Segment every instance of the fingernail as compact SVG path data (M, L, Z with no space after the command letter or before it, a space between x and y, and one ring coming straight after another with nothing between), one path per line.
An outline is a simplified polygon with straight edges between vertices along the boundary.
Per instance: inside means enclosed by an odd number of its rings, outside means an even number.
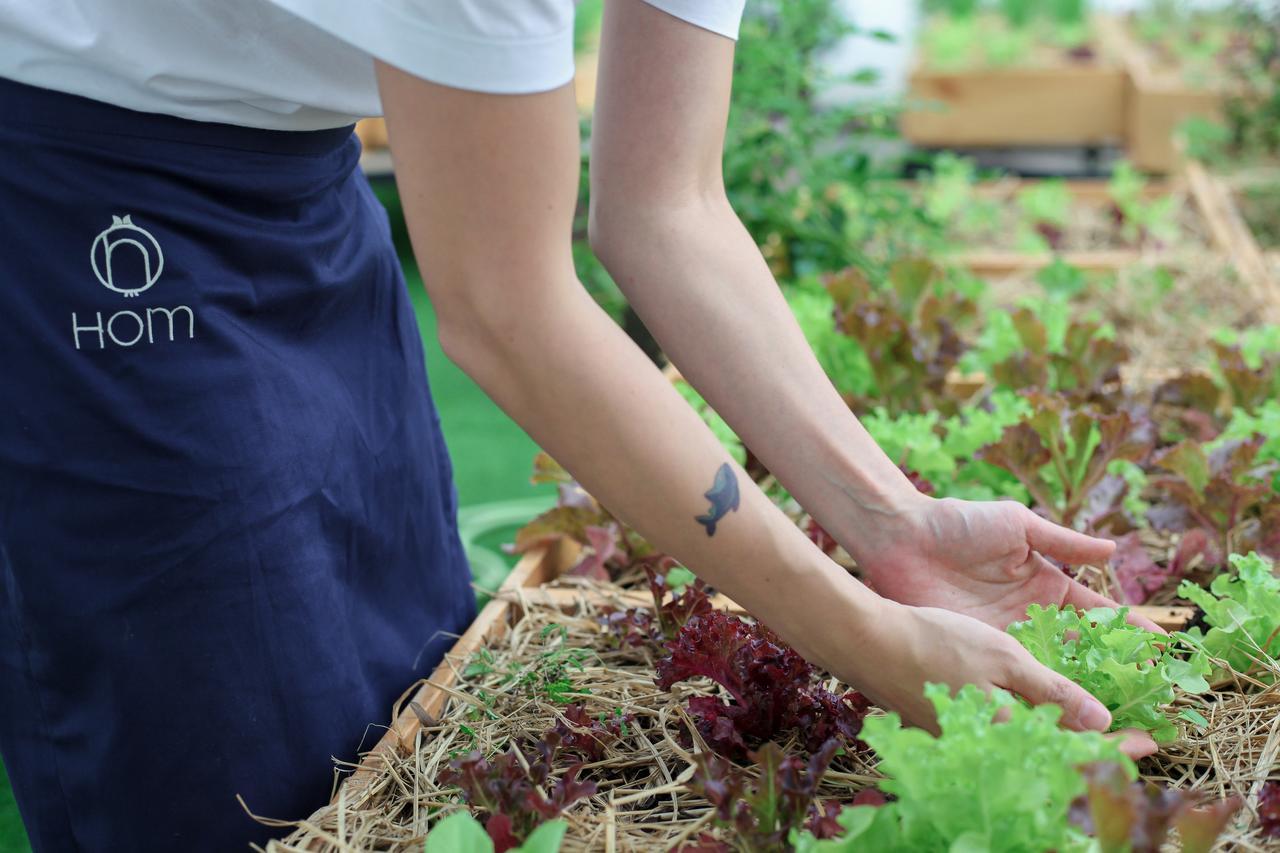
M1094 700L1089 700L1084 705L1081 715L1081 722L1088 730L1106 731L1111 725L1111 714L1101 703Z

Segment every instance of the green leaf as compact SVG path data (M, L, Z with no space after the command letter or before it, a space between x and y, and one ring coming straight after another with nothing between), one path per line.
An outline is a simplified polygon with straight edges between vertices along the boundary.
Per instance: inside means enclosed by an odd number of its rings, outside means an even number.
M1193 441L1186 440L1163 452L1154 459L1155 464L1179 475L1197 492L1203 492L1209 483L1211 475L1208 459L1201 445Z
M1239 672L1247 672L1255 668L1257 659L1278 659L1277 637L1280 633L1280 578L1275 575L1272 561L1252 551L1249 555L1233 554L1229 559L1233 572L1217 576L1208 591L1186 580L1179 588L1179 594L1202 608L1210 631L1202 635L1198 629L1177 636L1215 658L1225 660L1231 668ZM1263 671L1258 677L1269 680L1272 675ZM1224 676L1226 672L1216 672L1215 677Z
M1204 677L1211 669L1203 652L1185 650L1160 641L1164 638L1126 623L1126 609L1097 608L1082 614L1074 608L1030 606L1027 620L1009 626L1008 630L1039 662L1083 686L1113 713L1113 729L1136 728L1148 731L1159 743L1174 740L1178 731L1163 711L1175 698L1174 687L1190 693L1204 693L1210 688Z
M1194 709L1188 708L1184 708L1179 712L1178 717L1203 728L1208 727L1209 722L1204 716Z
M693 583L697 580L696 575L685 567L677 565L668 570L665 579L666 586L674 593L678 594L686 587Z
M919 729L904 728L896 713L867 719L861 734L880 759L879 769L885 777L878 787L897 798L880 807L861 806L845 809L838 820L847 832L837 839L818 841L807 833L792 836L797 850L806 853L910 853L914 851L989 851L993 853L1041 853L1045 850L1084 851L1089 840L1067 821L1068 809L1087 788L1079 766L1098 761L1115 761L1129 779L1137 775L1132 762L1122 756L1117 745L1095 732L1073 732L1058 726L1061 710L1054 706L1028 707L999 689L988 696L970 684L953 696L945 685L930 684L925 690L937 713L941 735L936 738ZM1003 712L1008 720L995 722Z
M1086 288L1087 284L1084 273L1077 267L1067 263L1060 258L1055 257L1053 261L1037 273L1036 279L1046 291L1053 296L1070 298L1078 295Z
M493 853L494 845L488 834L476 818L466 811L458 811L446 817L429 830L425 844L425 853Z
M535 829L518 849L517 853L558 853L568 828L567 822L563 820L553 820L542 824Z

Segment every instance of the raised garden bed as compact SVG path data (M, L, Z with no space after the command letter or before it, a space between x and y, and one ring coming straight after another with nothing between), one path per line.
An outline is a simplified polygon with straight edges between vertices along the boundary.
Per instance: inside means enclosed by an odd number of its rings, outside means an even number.
M901 117L902 135L915 145L943 147L1002 145L1096 145L1118 142L1123 138L1125 77L1121 64L1106 55L1096 40L1085 37L1072 44L1053 43L1054 27L1043 20L1039 28L1017 28L997 15L982 15L966 21L939 15L926 20L921 38L921 51L909 75L909 98L916 106Z
M551 802L566 800L564 850L672 850L785 849L779 840L766 847L746 846L758 825L732 818L716 829L720 789L705 787L710 776L744 788L727 802L759 794L758 769L743 772L727 762L710 766L694 698L718 695L699 683L673 684L667 692L654 685L655 664L664 654L660 644L617 642L616 617L653 604L634 590L613 584L569 579L530 587L572 561L572 554L534 551L432 676L415 691L378 747L363 759L360 770L340 787L332 803L298 824L296 832L270 850L418 850L432 827L466 806L456 785L468 790L467 771L491 779L497 759L480 764L480 756L501 756L515 741L534 740L536 732L555 731L560 749L554 791L548 779L545 789ZM1211 753L1187 738L1178 739L1142 767L1144 775L1213 797L1234 796L1257 803L1267 776L1266 763L1280 745L1270 717L1280 699L1274 690L1221 686L1210 701L1187 696L1177 703L1232 731L1241 746L1220 745ZM843 749L790 770L790 797L802 798L794 825L820 834L843 831L831 820L841 804L882 802L872 788L884 780L875 755L847 740ZM1259 843L1264 829L1247 809L1226 825L1229 843ZM778 742L783 755L807 756L804 731L790 730ZM892 776L905 772L882 731L875 740ZM825 680L814 686L838 697L843 689ZM537 771L537 749L521 759Z
M1127 196L1115 181L1007 179L977 182L951 222L948 239L958 246L982 246L982 249L966 249L953 258L979 275L997 275L1021 269L1040 268L1057 257L1083 269L1115 269L1158 256L1173 257L1216 250L1214 225L1187 183L1179 181L1144 181L1131 187Z
M512 577L429 680L408 692L388 733L326 807L303 822L277 850L408 850L421 846L425 833L468 805L489 823L496 838L529 832L531 815L485 799L483 791L538 786L538 819L562 815L566 850L779 849L789 832L879 832L908 844L907 813L950 805L972 815L983 791L964 787L920 801L893 781L927 766L896 753L900 731L891 720L866 723L874 758L846 737L840 755L806 741L806 729L783 726L767 736L782 752L757 751L755 768L710 758L708 707L726 708L706 682L684 683L661 660L685 646L663 644L657 630L665 586L646 607L640 568L666 565L602 508L589 502L553 463L541 459L537 476L563 485L573 519L551 514L530 525L516 541L527 553ZM1089 628L1069 614L1031 613L1039 626L1023 630L1030 650L1063 673L1086 681L1130 671L1152 690L1146 661L1158 656L1171 681L1156 679L1160 699L1116 700L1115 713L1162 733L1162 751L1139 766L1144 776L1185 790L1234 799L1219 810L1226 825L1221 849L1268 849L1280 749L1276 663L1247 644L1268 645L1280 629L1280 592L1268 562L1252 557L1221 570L1222 553L1274 545L1267 526L1275 514L1275 493L1255 482L1275 455L1257 437L1235 445L1228 458L1212 450L1203 469L1194 460L1210 446L1199 432L1223 421L1217 402L1207 402L1204 382L1182 377L1148 399L1154 431L1137 418L1143 394L1117 388L1101 364L1093 380L1050 352L1048 393L1071 371L1075 391L1027 399L1059 417L1017 421L975 458L1014 475L1001 489L1020 482L1045 513L1068 524L1086 517L1092 529L1107 529L1122 545L1116 561L1080 578L1104 592L1167 603L1179 592L1201 606L1193 620L1209 629L1161 650L1105 638L1118 628L1111 617L1090 616ZM735 802L756 802L771 768L787 768L797 808L768 847L748 847L760 816L737 813ZM1000 755L1025 754L1000 735L1031 730L1090 756L1101 749L1026 717L1025 725L993 730L977 774L1026 774L1025 762L999 766ZM1163 802L1180 814L1185 792L1153 800L1131 795L1115 769L1090 771L1088 811L1105 802ZM1045 619L1056 623L1062 638L1087 635L1099 650L1129 648L1135 657L1117 669L1093 670L1090 656L1046 640ZM1265 407L1266 390L1227 362L1227 384L1238 407ZM1120 479L1144 507L1103 485L1112 460L1141 461L1142 480ZM979 700L964 694L943 711L944 737L924 742L940 767L953 757L946 718ZM876 802L873 785L900 796L885 812L858 811L831 824L840 805ZM999 382L1035 375L1033 347L1027 358L994 367ZM1049 831L1069 833L1065 801L1045 799ZM1050 445L1072 476L1066 481L1045 475L1051 464L1029 449ZM856 698L831 698L849 726L864 725ZM1125 533L1137 515L1161 507L1161 525ZM826 680L804 677L822 696L843 697L843 689ZM873 418L866 421L878 441L911 428L895 421L886 434ZM1097 428L1110 437L1097 445L1067 439ZM587 527L611 534L614 546L601 552ZM706 607L675 608L680 613L713 623ZM927 843L865 849L939 849L932 835ZM1188 614L1156 608L1172 628ZM798 849L825 850L804 834L795 837ZM1037 759L1035 774L1075 772L1072 766L1055 770ZM1200 434L1171 445L1170 428ZM610 581L577 577L546 583L565 570ZM1139 687L1098 683L1090 689L1134 691ZM991 710L976 706L968 720L990 720ZM566 741L587 752L564 758ZM716 597L708 605L733 610L732 603ZM757 630L724 616L737 632ZM833 293L848 292L833 276Z
M1157 33L1139 18L1103 18L1099 20L1100 33L1122 64L1125 76L1123 133L1128 157L1141 169L1156 172L1174 172L1181 162L1175 142L1177 129L1191 117L1217 118L1232 85L1214 61L1213 45L1226 37L1220 13L1212 19L1215 25L1204 24L1201 36L1209 48L1200 54L1187 54L1185 46L1191 45L1190 36L1172 31L1173 23ZM1190 31L1197 26L1187 21L1181 25Z
M1170 179L1145 179L1124 164L1109 181L997 179L977 181L967 160L939 158L935 172L918 185L920 201L931 218L946 223L945 245L957 247L943 257L992 282L993 289L1013 296L1022 295L1048 267L1065 265L1094 275L1089 282L1103 281L1096 295L1106 297L1109 281L1120 280L1132 309L1147 313L1158 304L1148 297L1180 289L1203 303L1190 313L1203 317L1206 310L1228 325L1263 321L1273 305L1280 305L1280 289L1229 188L1195 161L1185 161L1182 173Z

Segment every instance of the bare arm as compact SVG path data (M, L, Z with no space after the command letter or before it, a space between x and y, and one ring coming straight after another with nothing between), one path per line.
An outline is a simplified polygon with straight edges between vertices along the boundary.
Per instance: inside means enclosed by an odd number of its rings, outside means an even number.
M824 657L807 639L801 625L816 615L780 605L789 598L819 602L828 617L869 611L876 598L831 563L732 463L719 443L648 359L591 299L576 279L569 245L579 163L576 109L571 88L522 97L479 94L434 85L384 66L378 71L395 150L396 172L417 257L440 321L439 333L444 350L599 500L707 580L727 590L811 656ZM719 521L714 537L695 519L710 509L705 495L726 463L740 491L740 506Z
M414 247L440 321L439 337L447 353L595 496L654 543L750 609L807 657L912 719L928 722L930 714L920 692L925 680L1007 687L1039 701L1062 701L1078 726L1086 708L1094 707L1093 727L1104 725L1108 714L1076 686L1035 663L1011 638L964 616L894 604L872 593L825 557L730 461L721 446L658 371L594 303L576 280L571 260L570 237L578 167L577 123L571 87L535 95L495 96L441 87L380 64L378 72L401 193ZM713 531L697 517L708 513L707 493L724 468L741 494L737 509L724 509Z
M1070 562L1105 561L1113 545L1051 524L1012 502L976 503L922 498L880 449L843 402L811 352L763 258L727 201L720 170L735 48L731 41L684 23L637 0L615 0L606 7L592 144L591 240L599 256L669 356L791 493L856 559L878 592L905 603L943 607L972 615L998 628L1024 616L1029 602L1071 603L1085 608L1115 604L1072 581L1042 555Z

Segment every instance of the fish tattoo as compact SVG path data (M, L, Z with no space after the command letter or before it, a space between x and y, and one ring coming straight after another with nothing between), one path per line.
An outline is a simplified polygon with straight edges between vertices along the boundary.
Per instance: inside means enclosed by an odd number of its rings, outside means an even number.
M712 488L704 494L711 503L710 509L706 514L697 516L696 521L704 526L709 537L714 536L717 524L728 512L739 510L740 496L737 480L732 468L728 463L723 463L717 471Z

